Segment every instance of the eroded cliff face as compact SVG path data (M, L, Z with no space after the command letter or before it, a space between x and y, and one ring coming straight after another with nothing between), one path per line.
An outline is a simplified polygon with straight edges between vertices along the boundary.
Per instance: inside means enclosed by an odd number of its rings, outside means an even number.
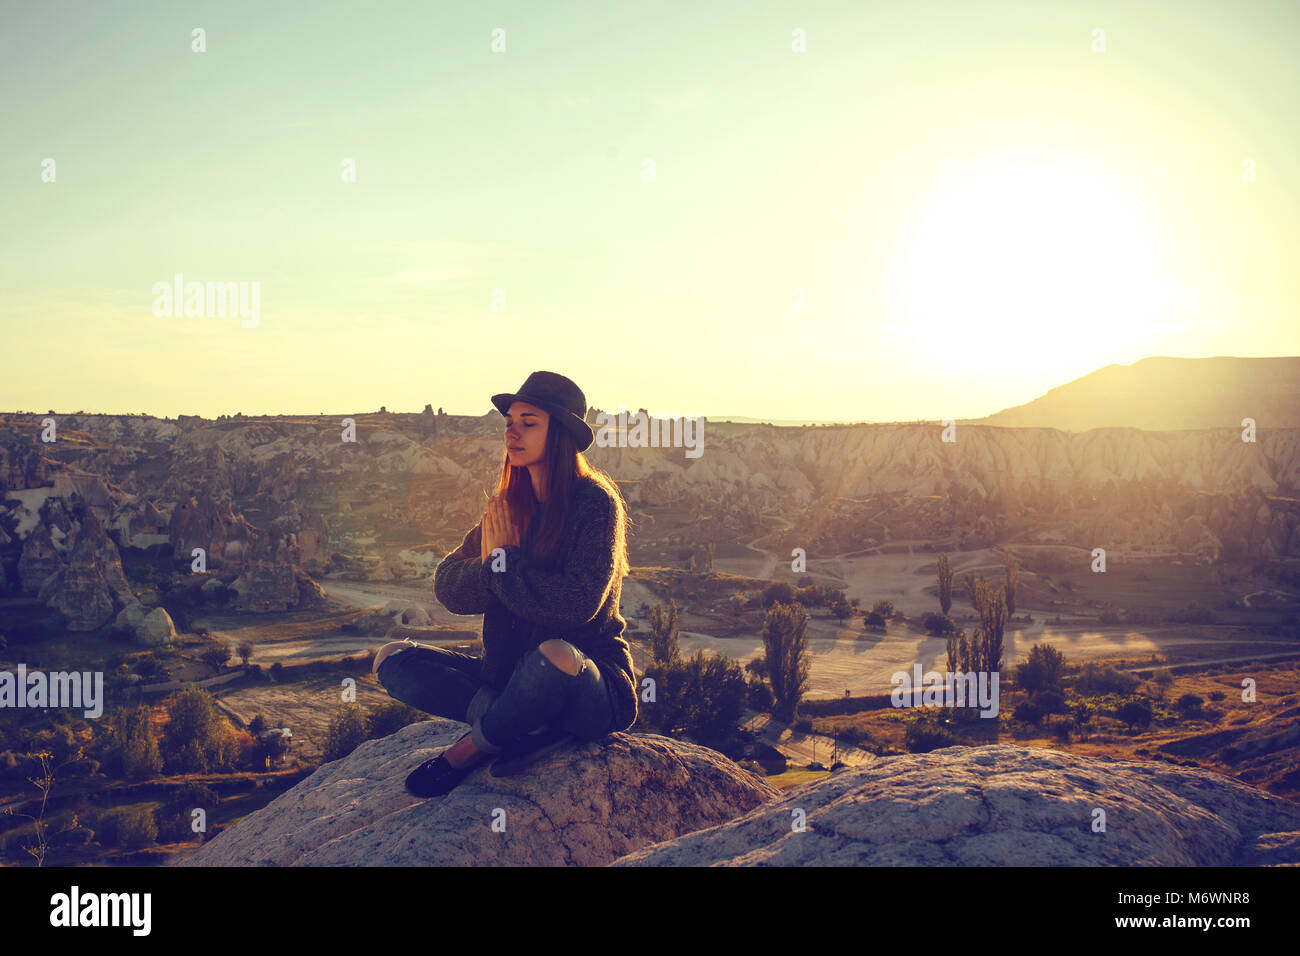
M1284 561L1300 557L1300 430L1259 430L1257 443L1245 443L1236 429L1166 432L1106 428L1083 432L960 425L948 434L937 424L781 428L731 425L711 430L704 424L702 456L689 459L681 448L591 447L588 458L615 477L639 520L631 548L662 551L724 540L748 540L786 524L788 529L768 542L836 554L903 541L925 541L947 551L981 547L1008 539L1137 553L1190 555L1201 561ZM210 571L238 593L236 606L251 610L293 609L322 600L311 574L342 569L373 580L428 577L433 564L479 519L483 488L492 488L501 463L500 416L356 415L356 442L344 441L339 420L299 418L158 421L142 417L66 416L59 418L59 442L39 444L36 416L0 418L0 585L34 594L57 570L86 606L77 626L103 616L112 587L112 556L106 552L96 578L71 540L67 505L44 510L45 499L78 496L118 549L162 547L178 562L189 562L194 547L204 548Z

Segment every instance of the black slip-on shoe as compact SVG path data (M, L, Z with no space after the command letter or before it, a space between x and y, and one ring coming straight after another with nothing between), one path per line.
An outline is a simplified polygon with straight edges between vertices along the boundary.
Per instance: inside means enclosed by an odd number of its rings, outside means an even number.
M424 762L408 775L405 782L406 789L414 795L421 797L429 797L446 794L456 786L482 762L478 760L467 766L459 768L452 766L441 753L435 758Z
M543 757L560 749L570 743L576 742L577 738L560 728L552 726L539 733L528 734L507 746L497 757L490 767L490 774L494 777L504 777L516 774L540 761Z

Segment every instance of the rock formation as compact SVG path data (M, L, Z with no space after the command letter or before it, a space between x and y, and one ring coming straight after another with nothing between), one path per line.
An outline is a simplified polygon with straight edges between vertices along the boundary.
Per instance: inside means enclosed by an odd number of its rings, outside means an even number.
M406 865L417 866L500 865L604 865L640 847L721 823L777 796L777 790L712 750L655 735L621 734L559 750L517 776L493 779L483 763L447 795L426 800L410 796L403 787L406 774L463 735L465 725L438 719L411 725L385 738L364 743L347 757L327 764L275 800L212 839L184 861L184 865Z
M169 528L174 560L189 562L194 548L203 548L206 554L208 570L218 573L238 595L233 608L259 613L317 606L325 600L325 593L300 567L301 554L295 534L278 528L263 529L250 524L242 514L234 514L229 500L216 500L206 497L180 502L173 511Z
M782 793L713 750L659 736L623 733L556 751L516 777L492 778L483 764L446 796L424 800L412 797L402 787L406 773L462 735L464 725L438 720L409 726L318 769L313 775L200 848L183 865L500 865L1061 866L1247 866L1300 864L1300 805L1208 771L1155 762L1115 760L1005 744L882 758ZM1093 829L1101 810L1105 812L1105 832ZM504 833L491 828L503 811Z
M837 866L1247 866L1300 864L1300 805L1208 771L1156 762L1118 760L1004 744L980 747L955 746L921 754L886 757L798 788L725 824L635 851L614 865L696 866L719 865ZM1105 832L1093 832L1098 809L1105 812ZM801 815L807 827L799 832L794 825Z
M17 564L22 593L34 594L62 616L68 629L74 631L94 630L110 621L117 609L135 599L123 573L116 546L86 502L75 493L68 499L48 495L41 506L37 523L25 539Z
M114 622L116 626L130 628L137 639L152 646L169 645L175 641L176 633L173 621L165 609L158 607L151 611L143 607L138 601L127 605L117 616Z

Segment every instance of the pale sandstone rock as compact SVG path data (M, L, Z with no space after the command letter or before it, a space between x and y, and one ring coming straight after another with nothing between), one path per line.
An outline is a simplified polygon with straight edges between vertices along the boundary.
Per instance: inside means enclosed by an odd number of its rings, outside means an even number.
M165 609L159 607L145 615L136 633L140 640L147 644L155 646L172 644L175 640L176 633L173 621Z
M779 795L774 788L714 751L654 735L615 733L601 740L563 748L515 777L491 778L484 762L447 795L422 800L404 791L404 776L462 736L465 725L438 719L411 725L383 739L365 742L345 759L328 763L281 796L217 836L183 861L183 865L399 865L422 866L495 865L603 865L640 847L723 822ZM494 832L492 824L496 810L504 811L505 832Z
M115 625L132 629L137 639L152 646L166 645L174 642L176 638L174 623L165 609L158 607L150 611L137 601L126 606L119 612L114 621Z
M1004 744L984 747L950 747L926 753L881 758L796 789L729 822L628 854L613 865L698 866L712 865L837 866L1162 866L1293 865L1300 862L1300 805L1212 772L1158 762L1115 760ZM1106 832L1093 832L1094 809L1105 810ZM796 809L806 816L806 830L795 832Z

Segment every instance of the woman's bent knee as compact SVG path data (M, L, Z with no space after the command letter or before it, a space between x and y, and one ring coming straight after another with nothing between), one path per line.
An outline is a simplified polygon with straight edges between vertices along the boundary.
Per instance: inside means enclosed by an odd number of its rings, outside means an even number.
M553 639L542 642L537 648L554 665L571 676L577 676L580 667L578 658L572 645L559 639Z
M372 674L377 675L381 664L386 658L399 651L416 646L414 643L408 640L387 643L377 652L372 666Z

